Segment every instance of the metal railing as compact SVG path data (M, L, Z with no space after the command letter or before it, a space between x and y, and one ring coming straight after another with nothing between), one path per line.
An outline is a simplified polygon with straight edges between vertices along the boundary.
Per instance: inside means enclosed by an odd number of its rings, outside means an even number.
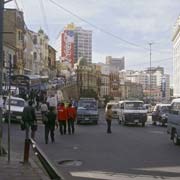
M33 150L35 154L38 158L47 172L49 176L52 180L62 180L64 179L52 164L49 160L48 158L38 145L36 143L33 139L30 139L30 142L32 146Z

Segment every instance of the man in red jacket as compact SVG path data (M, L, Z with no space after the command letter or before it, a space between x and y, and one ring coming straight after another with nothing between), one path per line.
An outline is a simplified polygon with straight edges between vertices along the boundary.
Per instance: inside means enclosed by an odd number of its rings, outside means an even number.
M76 118L76 110L74 106L73 108L71 103L70 103L67 109L68 119L68 133L71 134L71 133L74 134L74 122Z
M59 129L61 135L67 134L66 133L66 124L68 117L67 113L67 109L64 107L64 103L61 103L59 107L58 105L57 111L58 109L58 115Z

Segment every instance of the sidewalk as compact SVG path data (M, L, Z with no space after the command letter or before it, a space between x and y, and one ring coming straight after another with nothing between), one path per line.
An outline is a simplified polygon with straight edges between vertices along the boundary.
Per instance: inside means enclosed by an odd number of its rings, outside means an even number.
M41 167L39 167L33 159L30 159L30 163L26 165L24 165L19 161L22 161L22 159L20 159L18 154L14 153L11 152L11 160L9 164L7 155L0 157L0 180L49 180L49 178L42 172Z

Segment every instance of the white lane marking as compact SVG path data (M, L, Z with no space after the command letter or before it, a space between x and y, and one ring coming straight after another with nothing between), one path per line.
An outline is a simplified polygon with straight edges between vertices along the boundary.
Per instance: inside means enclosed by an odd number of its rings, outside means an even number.
M119 173L108 172L96 171L88 171L86 172L70 172L71 175L75 177L88 178L94 179L111 180L128 180L133 178L133 180L155 180L153 179L160 180L165 179L172 180L176 180L180 178L178 177L164 177L160 176L146 175L129 174Z
M149 131L149 133L160 134L166 134L164 132L160 131Z
M180 166L176 166L172 167L162 167L148 168L144 168L136 169L134 170L138 170L153 171L158 171L172 173L180 173Z

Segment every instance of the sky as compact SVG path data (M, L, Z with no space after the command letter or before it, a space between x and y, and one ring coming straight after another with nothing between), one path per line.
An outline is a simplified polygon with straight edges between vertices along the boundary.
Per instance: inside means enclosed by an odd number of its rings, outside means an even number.
M41 27L49 37L50 43L55 46L58 42L57 40L64 27L68 24L73 22L76 26L80 26L85 29L92 30L93 34L92 45L92 61L96 63L99 62L105 62L105 56L120 57L125 57L125 69L138 70L146 69L150 64L150 48L149 43L152 43L152 55L151 59L153 67L160 66L164 67L166 73L170 74L172 79L173 66L172 51L173 46L172 41L173 28L177 19L180 14L180 4L179 0L17 0L7 4L6 7L17 7L24 12L25 21L28 28L34 31L38 31Z

